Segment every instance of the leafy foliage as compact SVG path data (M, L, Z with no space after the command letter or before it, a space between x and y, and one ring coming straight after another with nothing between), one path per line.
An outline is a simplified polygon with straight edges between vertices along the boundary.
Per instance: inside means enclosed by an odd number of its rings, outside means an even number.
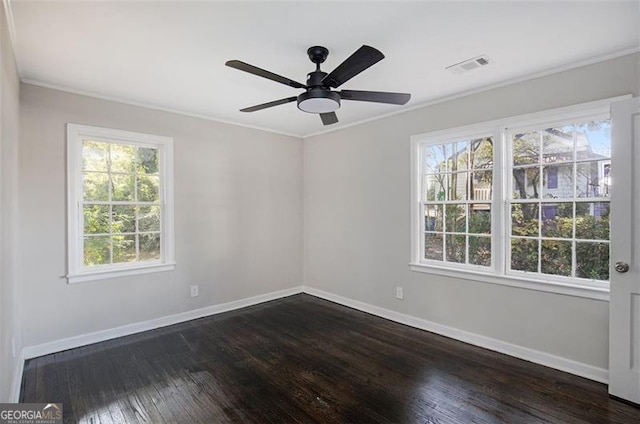
M609 210L608 204L604 202L575 202L576 216L573 217L573 202L558 203L555 216L543 220L540 226L542 242L538 253L538 240L513 238L511 244L511 269L533 272L538 272L538 257L540 257L540 272L555 275L572 276L572 257L574 248L576 264L575 275L580 278L596 279L605 281L609 279L609 243ZM512 210L512 235L539 237L538 220L523 221L522 206L538 206L535 204L514 204ZM604 242L590 242L595 240L601 240ZM545 238L555 238L550 240Z
M160 221L159 158L157 149L138 147L126 144L85 141L83 145L83 172L84 262L86 266L90 266L160 259Z

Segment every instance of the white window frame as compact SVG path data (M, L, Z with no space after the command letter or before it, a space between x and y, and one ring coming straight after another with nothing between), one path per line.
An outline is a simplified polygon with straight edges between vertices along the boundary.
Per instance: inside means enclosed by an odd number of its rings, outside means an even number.
M508 269L508 248L510 227L511 223L507 190L511 184L509 176L509 152L507 135L510 128L545 126L556 123L579 122L604 119L610 119L610 103L630 98L631 94L597 101L471 125L426 133L412 136L410 140L411 156L411 255L409 267L413 271L463 279L510 286L601 300L609 300L609 284L600 282L587 283L583 280L533 273L515 272ZM494 141L494 151L492 215L492 266L488 268L421 259L423 238L424 212L420 213L422 177L421 147L430 144L443 144L454 141L473 138L480 136L492 136Z
M67 192L68 270L67 279L69 283L74 283L171 270L175 269L174 248L174 211L173 188L173 139L169 137L68 123L67 128ZM101 265L97 267L85 267L83 259L83 250L84 220L82 208L83 190L82 168L83 164L82 149L85 140L127 144L158 149L159 157L161 224L160 234L161 244L161 258L156 261L149 261L121 264Z

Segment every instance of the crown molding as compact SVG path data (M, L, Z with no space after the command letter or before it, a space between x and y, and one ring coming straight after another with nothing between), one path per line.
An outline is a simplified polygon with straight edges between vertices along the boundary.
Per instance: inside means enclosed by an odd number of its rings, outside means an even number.
M110 101L128 105L140 107L190 117L226 124L282 135L298 138L304 137L300 134L289 133L259 126L251 125L200 114L159 106L153 104L135 101L115 96L109 96L94 92L76 89L57 84L53 84L37 80L26 78L21 78L22 83L49 89Z
M12 10L11 5L11 0L2 0L4 6L5 16L11 46L13 55L19 77L21 75L20 68L16 46L17 44L17 37L15 28L15 24Z

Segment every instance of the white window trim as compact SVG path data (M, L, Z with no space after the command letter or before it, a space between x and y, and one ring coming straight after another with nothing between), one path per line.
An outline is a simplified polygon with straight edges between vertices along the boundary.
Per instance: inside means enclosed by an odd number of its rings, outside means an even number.
M97 127L67 123L67 189L68 271L67 277L68 283L75 283L143 274L161 271L169 271L175 269L174 248L174 209L173 186L173 139L168 137ZM83 232L80 227L82 223L80 204L83 196L82 190L82 141L87 138L98 141L113 142L124 142L141 146L154 147L160 149L161 206L163 214L161 225L161 246L162 258L158 261L150 261L127 264L110 265L93 269L86 269L82 263Z
M554 277L547 278L543 275L518 272L507 270L506 234L508 217L507 185L504 180L509 166L505 135L510 128L518 128L571 120L591 119L599 117L610 118L610 107L612 103L631 98L631 94L612 98L539 112L511 117L455 128L442 130L411 136L410 141L411 153L411 255L409 266L412 271L462 279L574 296L609 301L609 286L601 283L589 283L587 279L578 283L574 280ZM453 264L421 259L422 225L421 218L418 208L421 198L419 177L417 173L420 168L420 147L425 144L458 140L483 135L494 135L494 196L492 200L492 267L486 268L466 265L458 266Z

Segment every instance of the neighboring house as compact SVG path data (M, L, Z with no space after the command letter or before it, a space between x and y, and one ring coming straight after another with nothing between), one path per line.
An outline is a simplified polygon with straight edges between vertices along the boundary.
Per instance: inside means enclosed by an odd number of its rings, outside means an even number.
M586 133L578 131L563 131L557 128L544 129L543 139L542 166L543 180L540 188L539 150L531 148L530 140L539 140L539 133L517 134L513 138L521 139L522 143L514 142L515 147L513 155L518 158L517 164L532 164L530 166L513 169L513 198L573 199L574 178L576 180L576 198L594 198L609 197L611 162L610 157L594 152ZM454 174L436 174L428 176L427 189L431 191L433 200L458 199L465 199L468 192L471 200L485 203L474 203L470 205L473 211L490 211L492 183L490 175L493 164L489 161L480 167L471 165L475 172L467 173L469 157L466 147L449 155L440 155L443 159L435 168L439 170L455 170ZM437 219L443 214L440 208L425 208L425 230L435 231ZM558 206L554 204L542 204L542 220L554 219L558 212ZM595 203L590 205L592 216L601 216L608 213L608 206ZM472 146L482 146L481 140L471 140ZM573 160L578 162L574 171ZM575 137L575 159L574 156L574 135Z
M556 128L544 129L543 139L542 168L543 174L542 193L538 193L539 188L539 170L522 168L513 171L513 194L515 198L572 199L574 195L573 190L575 180L576 198L596 198L609 197L611 162L610 157L594 152L591 144L586 134L578 131L564 132ZM557 215L558 206L553 204L542 205L542 219L552 219ZM608 207L597 205L590 205L591 213L595 216L600 216L608 211ZM577 163L575 169L573 165L574 157L574 135L575 137L575 159Z

